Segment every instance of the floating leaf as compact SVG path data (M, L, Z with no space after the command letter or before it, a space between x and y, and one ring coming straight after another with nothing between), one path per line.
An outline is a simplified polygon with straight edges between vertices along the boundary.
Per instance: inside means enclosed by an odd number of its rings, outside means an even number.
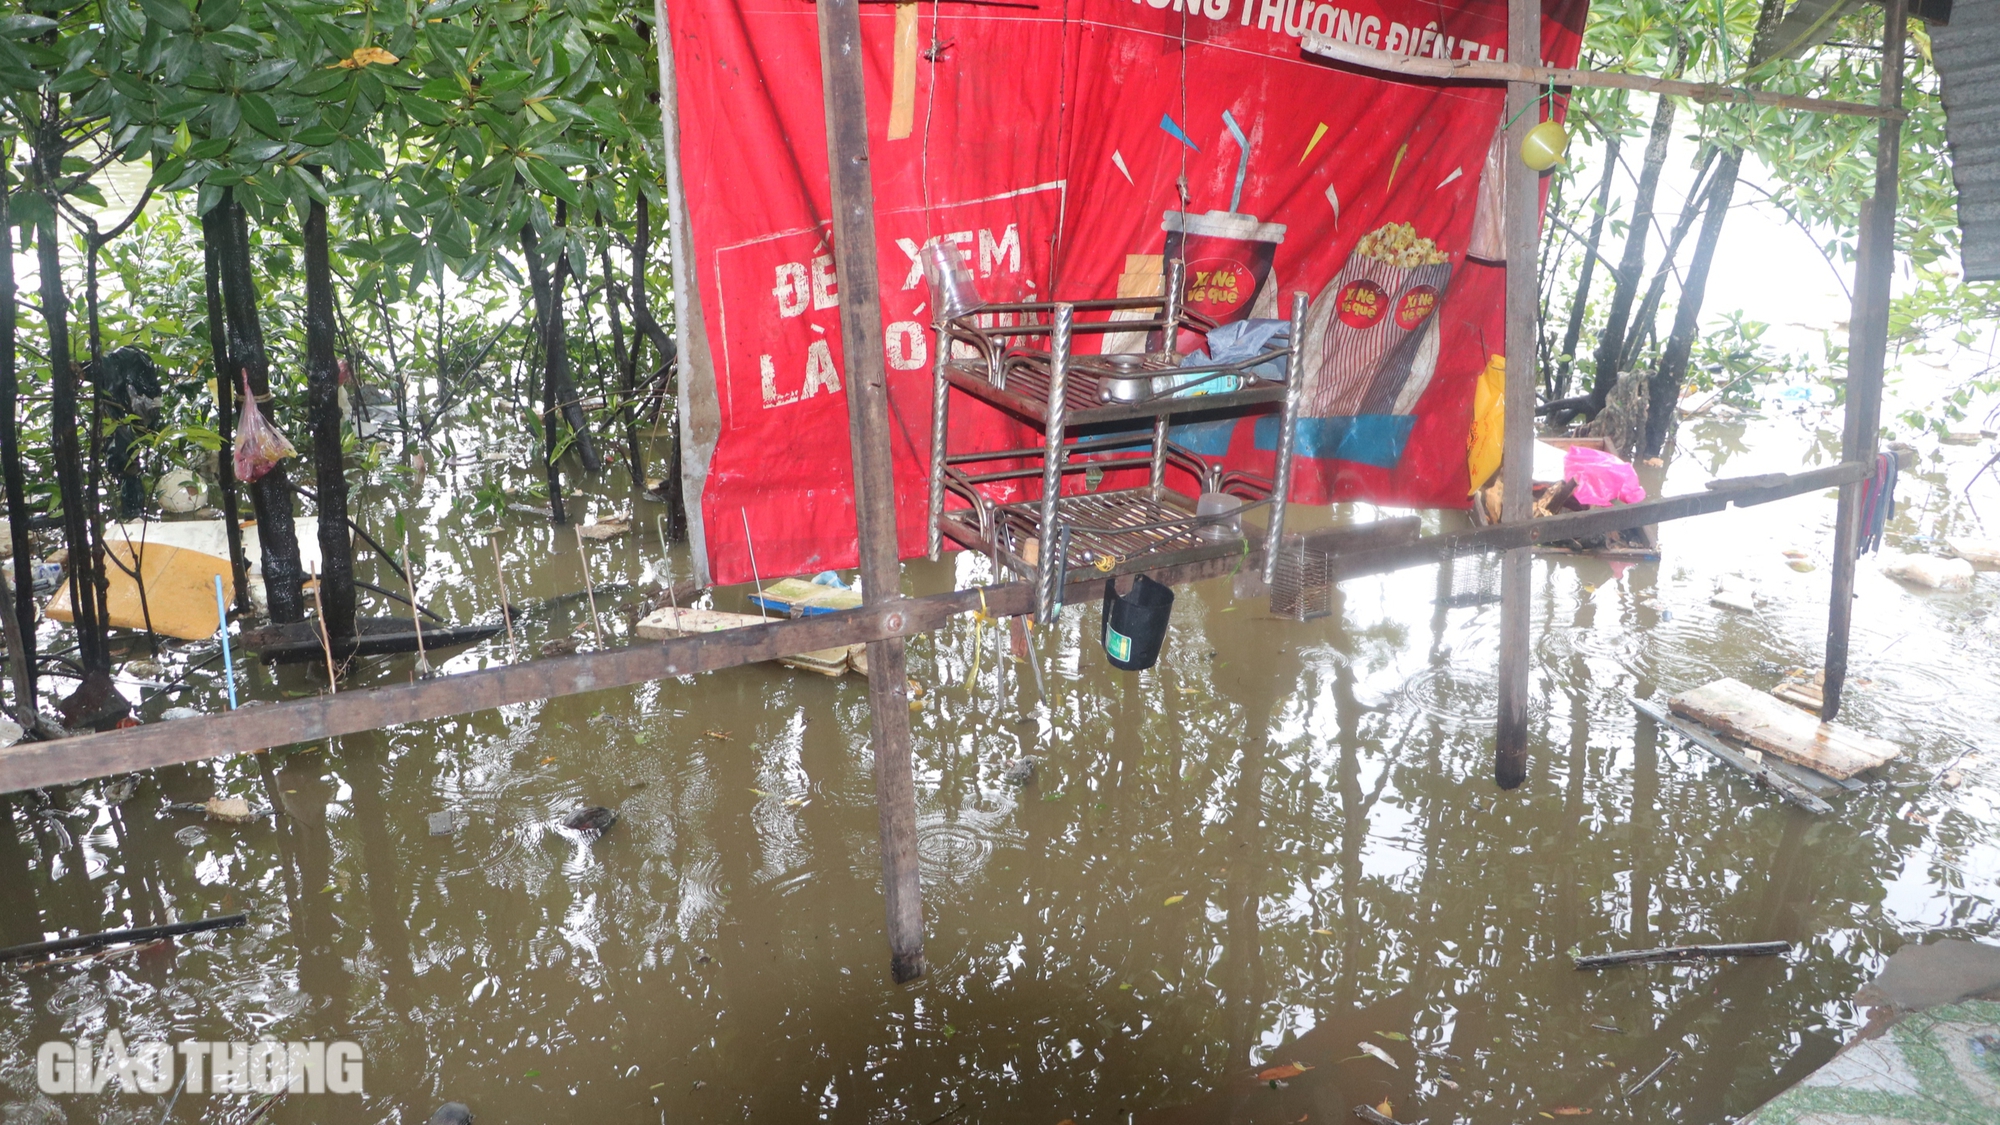
M1408 1036L1398 1032L1382 1031L1374 1031L1375 1035L1386 1040L1401 1042L1408 1042Z
M1364 1041L1357 1044L1358 1048L1364 1053L1379 1060L1394 1068L1400 1069L1399 1064L1384 1050L1370 1043Z
M1274 1081L1292 1078L1314 1068L1295 1061L1291 1063L1268 1068L1259 1072L1257 1076L1260 1081Z
M1311 932L1316 935L1329 936L1334 936L1334 931L1324 928L1317 928Z
M1165 899L1164 905L1170 906L1175 905L1183 901L1187 897L1183 894L1175 894Z
M1595 1112L1591 1108L1572 1106L1558 1106L1548 1112L1554 1116L1581 1116L1590 1115Z
M1455 1092L1461 1089L1460 1085L1456 1082L1447 1078L1439 1077L1438 1081L1441 1085Z
M1123 982L1118 987L1118 991L1132 991L1133 985L1129 982Z
M954 1026L949 1024L944 1024L941 1029L941 1033L947 1040L956 1034L956 1030Z
M1394 1118L1392 1105L1389 1099L1385 1097L1375 1108L1378 1113L1385 1117Z
M534 1078L540 1076L540 1071L537 1069L530 1069L524 1072L524 1078Z
M751 787L749 791L761 797L767 798L773 796L773 793L757 788Z

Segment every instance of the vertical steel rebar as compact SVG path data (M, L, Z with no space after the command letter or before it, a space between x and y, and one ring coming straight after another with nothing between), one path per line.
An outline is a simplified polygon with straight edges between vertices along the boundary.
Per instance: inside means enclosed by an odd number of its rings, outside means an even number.
M1308 300L1306 292L1296 291L1293 297L1285 395L1281 412L1273 477L1273 489L1268 520L1263 579L1267 586L1274 582L1282 543L1292 476L1296 426L1304 379L1304 342Z
M931 457L928 485L927 508L927 556L932 561L937 561L941 555L945 472L946 468L949 384L947 376L950 342L946 320L940 315L935 337L936 349L934 364Z
M1175 259L1167 263L1163 284L1164 306L1162 316L1163 323L1161 343L1156 355L1170 360L1176 356L1179 327L1184 305L1185 262L1181 259Z
M1045 432L1043 482L1039 527L1038 580L1038 616L1047 621L1056 609L1058 576L1066 561L1058 557L1061 547L1056 534L1057 518L1063 463L1063 444L1066 419L1066 389L1075 306L1059 302L1053 310Z

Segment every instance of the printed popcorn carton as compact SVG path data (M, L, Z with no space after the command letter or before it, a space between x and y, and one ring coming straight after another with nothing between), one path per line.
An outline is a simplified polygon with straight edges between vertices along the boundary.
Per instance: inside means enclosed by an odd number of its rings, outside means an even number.
M1301 402L1300 453L1305 456L1335 458L1391 467L1398 462L1413 423L1412 410L1434 374L1438 353L1437 309L1451 273L1450 256L1409 224L1391 222L1361 238L1342 271L1321 291L1309 310L1304 344L1305 368Z

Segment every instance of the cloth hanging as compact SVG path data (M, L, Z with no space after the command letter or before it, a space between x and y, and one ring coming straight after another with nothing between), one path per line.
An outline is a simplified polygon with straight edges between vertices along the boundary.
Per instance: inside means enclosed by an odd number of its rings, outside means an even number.
M1874 553L1881 547L1886 524L1894 510L1894 495L1898 472L1898 462L1895 453L1877 454L1875 472L1864 484L1861 500L1861 534L1857 554Z

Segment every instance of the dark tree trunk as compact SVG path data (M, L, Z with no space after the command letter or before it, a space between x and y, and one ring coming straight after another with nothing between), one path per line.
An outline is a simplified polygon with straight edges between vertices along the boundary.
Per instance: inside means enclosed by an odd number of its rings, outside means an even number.
M215 373L218 430L221 440L217 472L236 610L246 613L250 607L246 564L242 540L238 482L233 468L236 372L240 370L230 357L220 278L221 249L228 241L226 209L219 205L201 217L205 266L205 309L213 369Z
M665 391L677 407L677 351L674 341L653 316L646 281L646 264L649 259L651 239L650 204L642 190L638 193L632 288L632 306L636 332L652 342L660 360L659 372L647 384L659 385L661 375L674 369L673 380ZM666 471L664 475L668 509L668 536L675 542L685 541L687 531L685 502L682 488L680 431L677 423L673 426ZM635 341L635 363L638 349Z
M1733 148L1723 153L1709 190L1702 228L1680 293L1674 326L1648 387L1649 409L1641 444L1641 457L1658 457L1675 422L1680 389L1685 379L1708 277L1723 225L1727 220L1742 159L1742 150ZM1752 40L1751 66L1760 64L1771 55L1773 34L1785 10L1785 0L1763 0Z
M110 682L110 656L104 623L98 612L98 558L89 528L96 501L85 480L85 454L78 441L78 374L70 353L68 306L62 283L55 185L63 152L60 139L45 132L36 139L37 183L46 194L47 207L36 235L43 317L47 331L52 390L52 452L62 506L64 538L69 557L69 592L84 681L62 704L63 717L70 726L101 725L123 716L127 707ZM54 121L53 106L45 106Z
M635 334L629 345L625 335L619 293L626 288L618 284L608 247L602 250L601 261L604 276L606 307L610 322L614 363L619 375L620 398L630 486L635 491L645 488L645 458L639 431L637 395L638 385L637 371L644 343L643 336Z
M1561 353L1558 357L1552 398L1568 396L1574 357L1580 338L1595 269L1601 237L1608 213L1608 203L1615 173L1620 145L1620 138L1614 134L1606 139L1605 166L1596 197L1596 209L1584 248L1584 255L1575 291L1573 295Z
M309 416L311 420L320 553L319 596L324 627L330 639L338 641L354 636L356 599L348 520L348 486L344 471L335 306L325 206L316 201L311 204L304 227L305 299L305 334Z
M535 299L544 366L544 383L553 390L549 401L572 432L572 445L585 472L595 474L602 468L579 393L574 384L567 345L566 290L572 274L568 255L558 247L552 274L542 255L531 223L523 226L522 245L529 264L531 288ZM556 214L557 232L565 230L567 207L559 202Z
M1661 96L1658 103L1645 154L1626 239L1605 324L1599 336L1588 415L1594 417L1603 408L1620 373L1623 347L1632 306L1643 274L1646 248L1658 185L1668 151L1675 112L1675 99Z
M534 333L542 345L542 468L548 472L548 518L562 523L562 468L556 464L558 443L562 437L562 425L559 420L563 404L556 385L557 349L568 357L568 348L562 330L562 302L559 291L548 283L548 269L542 260L542 252L531 222L520 227L520 249L528 261L528 287L534 296ZM550 330L550 320L554 320L554 330Z
M220 271L232 361L238 366L232 377L246 380L269 420L269 363L257 307L257 294L250 261L247 215L226 188L221 208L225 211L227 236L221 248ZM304 621L303 577L292 506L292 489L286 465L282 460L249 486L260 540L262 570L270 618L275 624Z
M1742 153L1738 148L1723 153L1709 193L1701 231L1680 292L1673 329L1648 386L1649 409L1639 455L1643 458L1659 457L1675 420L1680 389L1687 372L1691 350L1704 297L1707 278L1733 196Z
M1703 213L1717 153L1712 147L1706 152L1693 184L1667 241L1663 256L1636 311L1632 316L1621 353L1621 370L1630 370L1638 361L1649 338L1656 338L1656 319L1669 278L1673 275L1680 249L1695 222Z
M32 552L17 408L20 393L17 362L17 324L18 304L14 264L15 240L9 207L12 187L6 175L6 159L0 155L0 232L6 239L0 250L0 398L0 476L4 476L4 487L9 516L10 543L14 562L12 596L20 633L18 644L26 660L25 697L17 702L25 715L36 714L36 640L33 625L37 618L32 588Z

